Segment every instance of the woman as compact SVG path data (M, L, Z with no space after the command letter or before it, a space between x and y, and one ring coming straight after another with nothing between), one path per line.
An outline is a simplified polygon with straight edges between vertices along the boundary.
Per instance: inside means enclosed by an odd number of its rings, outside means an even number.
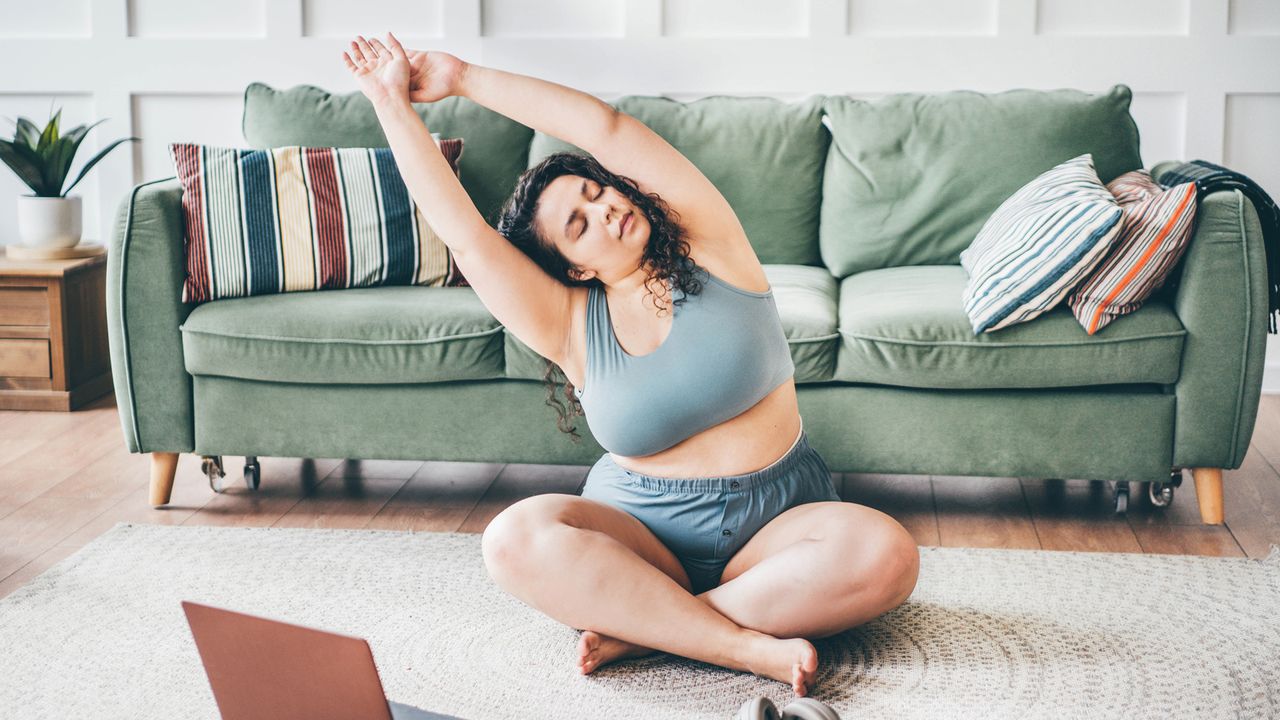
M375 109L409 191L485 306L506 328L571 378L564 395L584 401L594 436L611 449L591 468L582 495L542 494L511 504L489 524L481 541L486 567L500 587L559 621L581 630L577 666L585 674L609 662L659 650L784 681L804 696L819 664L812 640L852 628L902 604L915 587L920 554L911 535L887 514L838 499L827 465L808 443L799 414L791 360L766 276L731 206L692 163L642 123L585 93L546 81L466 63L447 53L406 51L390 32L386 43L357 36L342 58ZM523 174L495 232L476 210L410 103L432 102L457 94L581 148L595 158L556 154Z

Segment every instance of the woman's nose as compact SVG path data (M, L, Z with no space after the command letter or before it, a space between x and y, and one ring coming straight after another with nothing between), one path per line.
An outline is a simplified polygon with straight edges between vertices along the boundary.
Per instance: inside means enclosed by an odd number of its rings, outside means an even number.
M618 206L614 204L611 200L603 199L601 202L601 212L604 224L607 224L618 210Z

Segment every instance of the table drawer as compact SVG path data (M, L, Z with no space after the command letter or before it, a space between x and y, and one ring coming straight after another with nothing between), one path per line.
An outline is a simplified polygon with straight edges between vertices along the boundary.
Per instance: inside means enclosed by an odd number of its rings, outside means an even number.
M26 339L0 339L0 376L15 377L31 377L46 378L51 377L51 364L48 340Z
M46 289L42 287L0 287L0 325L49 325L49 306Z

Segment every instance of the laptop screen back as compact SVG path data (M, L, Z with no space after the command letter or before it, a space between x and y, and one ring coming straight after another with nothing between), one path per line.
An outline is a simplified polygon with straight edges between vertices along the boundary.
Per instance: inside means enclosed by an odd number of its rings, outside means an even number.
M348 718L366 720L391 720L391 714L368 642L362 638L322 631L183 600L183 606L223 720L312 720Z

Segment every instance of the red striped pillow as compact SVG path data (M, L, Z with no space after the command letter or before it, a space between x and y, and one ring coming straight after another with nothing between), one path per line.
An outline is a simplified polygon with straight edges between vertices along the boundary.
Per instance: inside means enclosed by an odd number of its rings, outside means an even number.
M404 184L389 148L338 148L293 146L253 150L175 143L168 146L181 186L185 222L186 274L181 301L194 304L221 298L300 291L394 285L466 285L447 246L428 224ZM432 136L456 175L463 142L462 138L441 138Z
M1197 207L1195 182L1189 182L1165 188L1155 183L1148 170L1138 169L1121 175L1106 185L1122 208L1122 229L1107 257L1077 288L1067 299L1074 314L1087 333L1092 335L1117 317L1134 311L1162 285L1190 242Z

